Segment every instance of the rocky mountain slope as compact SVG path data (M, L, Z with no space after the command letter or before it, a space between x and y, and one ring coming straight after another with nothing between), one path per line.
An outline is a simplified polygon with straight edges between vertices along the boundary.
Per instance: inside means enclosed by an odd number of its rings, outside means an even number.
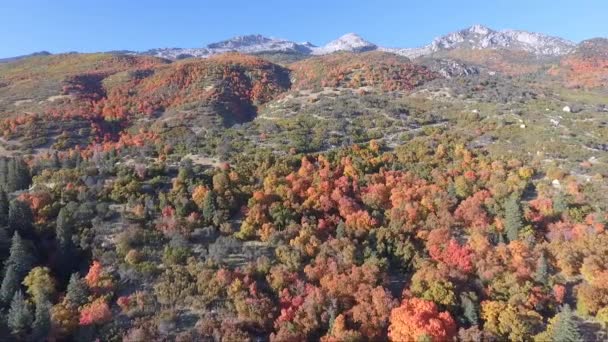
M576 44L567 40L542 34L518 30L510 30L496 31L481 25L475 25L468 28L439 37L435 39L429 44L420 48L398 49L385 49L412 58L429 55L443 51L459 49L470 49L474 50L487 49L498 49L519 50L529 52L537 56L557 56L564 55L572 51Z
M167 48L150 50L140 53L170 59L178 59L190 57L206 57L231 51L243 53L255 53L270 52L293 53L308 55L321 55L333 53L338 51L359 52L378 50L395 53L412 58L432 55L444 51L459 49L471 49L475 50L488 49L501 49L525 51L539 57L548 56L562 56L574 50L576 44L567 40L542 34L518 30L509 30L497 31L481 25L475 25L468 28L447 34L437 38L427 45L417 48L394 48L382 47L368 41L354 33L348 33L323 46L317 47L310 43L299 43L282 39L270 38L259 35L238 36L224 41L210 44L203 48Z

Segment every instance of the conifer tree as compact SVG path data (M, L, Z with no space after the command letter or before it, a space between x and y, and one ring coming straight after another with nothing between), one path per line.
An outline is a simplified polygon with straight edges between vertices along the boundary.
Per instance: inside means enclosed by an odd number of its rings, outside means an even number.
M59 212L56 221L56 240L57 262L57 269L58 273L63 280L67 280L68 276L73 269L74 261L77 255L77 250L72 239L74 231L74 224L71 216L67 208L63 207Z
M28 330L31 326L32 322L32 314L28 305L24 298L23 294L20 290L14 293L8 313L7 322L8 326L12 333L18 337L22 337Z
M89 293L88 288L84 280L80 277L78 273L73 273L70 278L67 288L65 298L68 303L74 307L79 307L87 303Z
M8 224L9 202L7 193L2 188L0 191L0 226L4 226Z
M202 212L203 216L208 222L212 222L215 215L216 210L215 195L214 191L208 191L205 196L203 201L203 205Z
M537 263L537 268L535 274L535 280L538 282L546 285L548 282L548 277L549 273L547 260L545 254L546 253L541 253L540 257Z
M11 201L9 205L8 224L11 230L19 232L19 234L25 237L29 237L33 235L33 222L34 220L32 212L28 204L22 201L14 199L16 200Z
M505 229L508 241L513 241L518 239L519 231L523 226L521 210L519 203L519 196L512 194L506 202L505 207Z
M32 325L32 333L31 340L36 341L44 341L48 335L50 331L51 325L51 319L50 315L51 303L48 301L44 300L36 303L35 310L35 314L34 321Z
M466 319L469 324L474 325L478 324L479 317L478 314L479 308L477 295L473 292L467 292L460 295L461 302L461 306L463 311L464 318Z
M20 236L18 232L15 232L12 241L9 257L5 264L5 274L0 287L0 301L7 304L12 298L14 294L19 288L22 279L26 276L33 266L35 260L31 254L24 240Z
M549 320L549 324L545 331L535 336L533 340L540 342L548 341L561 342L577 342L582 341L581 335L573 314L569 306L565 305L560 313Z

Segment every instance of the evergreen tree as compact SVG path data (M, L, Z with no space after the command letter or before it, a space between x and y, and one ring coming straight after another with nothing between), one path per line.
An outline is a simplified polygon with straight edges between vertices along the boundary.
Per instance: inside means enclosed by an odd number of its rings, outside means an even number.
M13 158L8 160L7 167L7 172L6 177L5 188L9 192L13 192L19 190L26 189L31 182L31 178L29 169L26 163L20 158Z
M51 326L51 319L50 315L51 303L45 300L46 301L36 302L35 313L35 318L32 327L32 333L31 340L36 341L44 341L49 334Z
M21 291L17 291L14 295L9 309L8 314L7 320L8 326L12 333L18 337L23 336L28 330L31 326L32 322L32 314L28 305Z
M553 340L556 342L573 342L582 341L581 336L577 325L574 319L574 316L569 306L566 304L562 311L557 316L553 330Z
M518 195L514 194L506 201L505 208L505 229L508 241L513 241L518 239L519 231L523 226L521 210L519 202L520 200Z
M11 230L19 232L22 236L27 237L31 237L33 234L33 220L34 222L33 214L28 204L22 201L14 199L16 200L11 201L9 207L8 223Z
M15 232L12 241L9 257L5 264L5 276L0 287L0 301L4 303L8 303L19 288L21 281L30 271L35 261L28 248L25 241L21 238L18 232Z
M549 324L545 331L535 336L533 340L540 342L548 341L559 342L578 342L583 340L573 314L569 306L565 305L561 312L549 320Z
M479 307L478 303L478 299L477 295L473 292L467 292L460 295L461 302L461 306L463 311L463 315L466 320L469 324L474 325L478 324L479 317L478 316Z
M214 191L208 191L204 198L203 203L202 213L204 218L209 222L212 222L214 218L216 210L215 195Z
M8 227L6 226L1 226L0 224L0 261L4 261L5 260L9 253L10 243L10 235L8 232Z
M59 212L56 221L56 239L57 261L57 266L56 268L57 272L63 280L66 280L73 268L77 254L77 249L72 239L74 232L74 225L73 220L67 208L63 207Z
M542 252L540 257L537 263L537 268L535 274L535 280L540 283L547 285L548 281L549 272L547 260L544 252Z
M9 202L7 192L2 189L0 191L0 225L4 226L8 224Z
M78 273L73 273L71 276L67 287L65 299L71 305L75 307L79 307L87 303L88 299L89 292L87 286Z

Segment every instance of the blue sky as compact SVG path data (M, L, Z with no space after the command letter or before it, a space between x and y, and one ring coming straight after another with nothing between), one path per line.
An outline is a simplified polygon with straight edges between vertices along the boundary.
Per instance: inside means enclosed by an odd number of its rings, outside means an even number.
M397 47L413 47L425 44L436 36L478 23L497 29L513 28L542 32L577 41L597 36L608 37L608 0L441 0L410 1L406 0L311 0L304 1L288 0L220 0L32 0L0 0L0 58L45 50L55 52L79 51L86 52L126 49L141 50L158 47L201 47L209 43L238 35L254 33L300 41L308 40L317 45L321 45L347 32L354 32L379 45Z

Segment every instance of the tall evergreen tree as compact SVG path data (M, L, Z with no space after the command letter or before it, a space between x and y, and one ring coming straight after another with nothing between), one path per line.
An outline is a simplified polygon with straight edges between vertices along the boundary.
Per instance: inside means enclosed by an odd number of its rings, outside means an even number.
M1 226L0 224L0 261L4 261L7 257L9 253L10 243L10 235L8 231L8 227L6 226Z
M70 278L67 288L65 298L69 304L75 307L79 307L87 303L89 294L88 287L78 273L73 273Z
M0 193L0 225L5 226L3 225L8 225L9 202L8 196L5 190L1 188Z
M72 238L74 231L74 225L73 220L67 208L63 207L59 212L56 221L56 239L57 261L57 265L56 269L63 280L66 280L73 268L77 254L77 250Z
M479 308L478 299L477 295L473 292L467 292L460 295L461 302L461 306L463 311L463 315L466 320L469 324L474 325L478 324L479 317L478 314Z
M583 340L573 314L569 306L565 305L560 313L549 320L549 324L545 331L535 336L533 340L540 342L548 341L559 342L579 342Z
M513 241L518 239L519 232L523 225L521 210L519 202L520 202L520 197L513 193L505 203L505 229L508 241Z
M20 338L28 331L32 324L32 314L28 305L21 291L16 291L12 299L10 307L8 313L7 322L9 328L13 334Z
M202 212L203 216L207 222L211 223L213 221L216 211L215 195L214 191L208 191L205 196L203 200L203 205Z
M0 287L0 301L4 303L8 303L19 288L22 280L32 268L35 261L26 243L20 236L18 232L15 232L12 241L9 258L7 260L5 264L5 274Z
M13 158L8 160L7 166L7 170L5 187L9 193L10 192L25 189L28 187L31 182L31 178L29 168L25 162L20 158Z
M48 336L50 331L51 325L51 319L50 315L51 303L45 300L44 301L36 302L35 311L35 318L32 327L32 333L31 340L36 341L44 341Z
M8 223L11 230L19 232L19 234L25 237L31 237L33 234L33 222L34 220L32 211L28 204L22 201L16 199L11 201L9 207Z
M577 342L582 340L578 327L574 319L574 316L569 306L565 305L562 311L557 315L557 319L554 326L553 333L553 340L556 342Z
M544 252L541 254L537 263L537 268L535 274L535 280L538 282L546 285L548 282L549 271L548 266L549 268L548 263Z

